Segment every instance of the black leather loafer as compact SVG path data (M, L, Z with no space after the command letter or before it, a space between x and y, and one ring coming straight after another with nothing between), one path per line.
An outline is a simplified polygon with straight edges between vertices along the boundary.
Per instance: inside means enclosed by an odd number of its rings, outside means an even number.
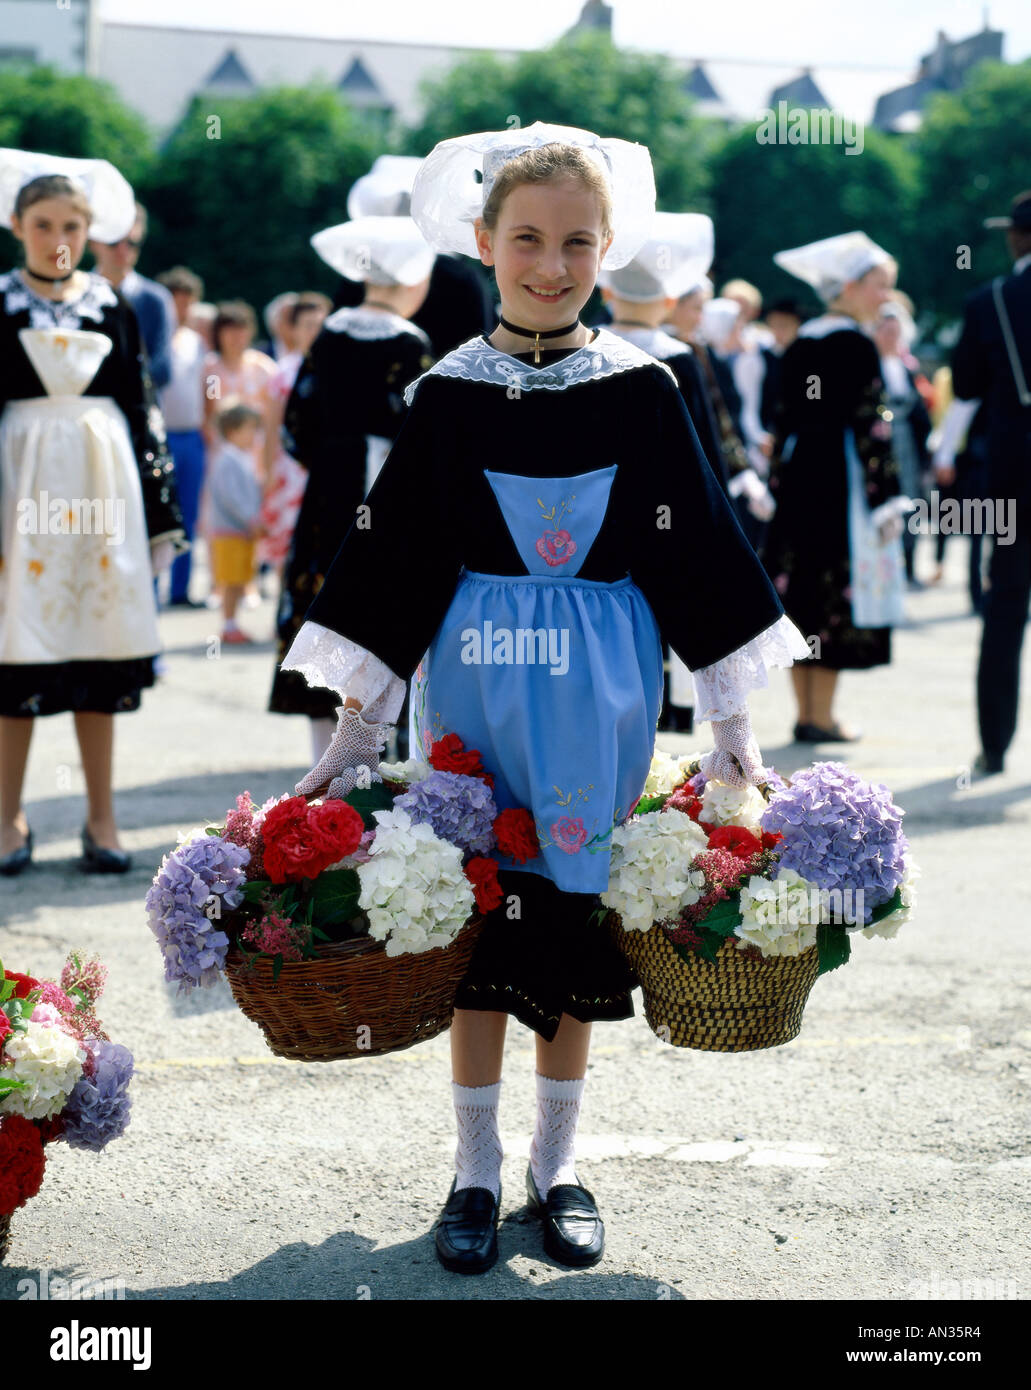
M861 731L848 735L844 734L838 727L828 729L809 723L800 723L795 726L793 739L797 742L818 743L849 743L859 741L862 737Z
M13 877L26 868L31 861L33 842L31 827L29 827L25 844L0 859L0 874Z
M552 1187L544 1200L540 1197L533 1178L532 1167L527 1167L527 1189L530 1208L540 1214L543 1223L545 1251L555 1260L568 1266L585 1267L598 1263L604 1252L604 1226L592 1194L581 1185L559 1184Z
M82 830L82 844L83 854L81 862L82 871L96 873L123 873L129 870L132 864L131 856L124 851L107 849L97 845L87 825Z
M469 1187L456 1192L454 1179L435 1234L436 1253L441 1264L450 1271L465 1274L477 1274L489 1270L498 1259L497 1225L499 1217L500 1195L495 1199L493 1192L483 1187Z

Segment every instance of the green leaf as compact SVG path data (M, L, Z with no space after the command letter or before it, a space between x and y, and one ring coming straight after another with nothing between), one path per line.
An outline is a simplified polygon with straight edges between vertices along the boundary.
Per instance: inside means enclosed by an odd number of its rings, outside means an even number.
M872 908L870 921L867 925L877 922L902 907L901 887L897 887L892 897L885 903Z
M375 829L376 823L373 817L373 811L393 808L394 796L383 783L373 783L367 788L355 788L345 799L346 803L354 808L361 816L366 829Z
M817 944L819 959L818 977L846 963L850 957L851 948L848 932L841 926L830 924L820 924L817 928Z
M272 982L276 983L279 977L284 961L284 956L280 953L275 956L273 962Z
M360 889L360 882L355 869L340 869L326 872L312 882L310 888L311 920L324 927L342 924L357 914Z
M668 795L657 795L653 796L642 796L635 807L634 814L639 815L647 814L659 811L665 804L668 799Z
M0 1076L0 1095L5 1095L15 1091L28 1089L28 1083L24 1081L16 1079L12 1077Z
M265 893L274 891L276 886L269 880L252 880L245 884L242 890L245 901L258 903Z
M701 921L695 924L697 930L706 929L723 938L732 934L740 923L741 919L740 906L740 889L730 894L728 898L717 902Z
M3 979L0 983L0 1005L13 996L15 988L15 981ZM1 970L3 965L0 965Z

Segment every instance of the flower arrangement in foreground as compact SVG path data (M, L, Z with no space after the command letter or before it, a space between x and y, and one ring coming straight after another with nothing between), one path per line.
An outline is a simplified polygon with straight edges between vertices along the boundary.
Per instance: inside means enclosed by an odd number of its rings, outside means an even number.
M364 935L385 943L386 956L424 952L449 945L476 911L485 913L502 903L497 857L523 863L540 853L532 816L522 808L497 809L490 777L477 750L466 750L456 734L433 743L427 763L415 759L379 767L382 781L353 791L345 800L309 800L289 794L257 806L244 791L222 824L180 834L177 848L164 858L146 898L148 920L165 956L165 980L178 983L179 992L213 984L224 969L228 952L233 945L247 957L271 956L276 977L284 964L316 957L320 945Z
M800 771L789 782L771 772L764 796L756 786L739 789L705 778L693 758L676 759L657 751L644 793L629 820L614 830L610 882L601 902L620 915L624 930L645 930L660 924L682 959L694 955L715 963L717 950L731 937L740 949L766 957L795 956L813 946L818 947L820 974L846 962L850 956L850 933L893 938L914 906L913 881L917 876L901 826L902 814L885 786L868 782L839 762L821 762Z
M0 1218L5 1218L39 1192L45 1171L45 1144L63 1139L70 1147L98 1152L127 1129L131 1104L128 1089L133 1072L133 1057L127 1048L111 1041L94 1012L106 978L106 968L95 958L69 954L58 983L0 969Z

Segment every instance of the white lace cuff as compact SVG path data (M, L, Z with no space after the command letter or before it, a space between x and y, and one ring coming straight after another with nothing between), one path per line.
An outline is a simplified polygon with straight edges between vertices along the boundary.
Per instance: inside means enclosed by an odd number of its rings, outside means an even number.
M747 696L751 690L768 687L770 667L790 667L795 660L809 657L811 652L801 632L786 614L741 647L719 661L692 673L696 692L695 718L710 720L722 720L747 709Z
M362 701L362 715L391 725L396 722L404 700L406 685L389 667L365 649L315 622L304 622L282 663L282 669L300 672L310 686L327 687L338 692L342 698L353 697Z

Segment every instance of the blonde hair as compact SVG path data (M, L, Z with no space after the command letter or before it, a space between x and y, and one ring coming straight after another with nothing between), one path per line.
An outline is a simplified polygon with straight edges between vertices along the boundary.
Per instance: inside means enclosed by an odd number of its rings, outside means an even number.
M762 296L757 287L743 279L739 278L728 281L720 291L720 296L726 298L732 298L744 300L757 316L762 308Z
M565 178L576 180L597 197L600 206L603 240L613 232L613 212L610 188L601 168L580 148L572 145L552 143L523 152L505 163L500 170L484 204L481 216L483 226L492 231L496 228L501 209L506 197L519 185L555 182Z

